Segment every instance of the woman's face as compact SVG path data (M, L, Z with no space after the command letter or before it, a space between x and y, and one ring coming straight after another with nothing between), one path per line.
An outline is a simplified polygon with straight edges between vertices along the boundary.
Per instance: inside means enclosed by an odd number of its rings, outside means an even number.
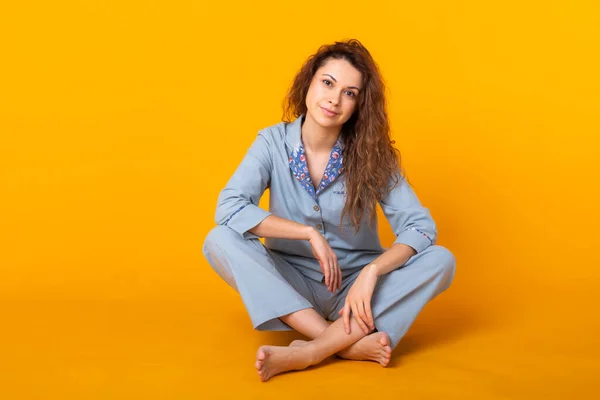
M352 115L357 107L359 94L362 89L362 74L346 60L336 59L329 59L326 64L317 70L313 77L306 97L307 117L311 117L315 122L324 127L329 128L343 125Z

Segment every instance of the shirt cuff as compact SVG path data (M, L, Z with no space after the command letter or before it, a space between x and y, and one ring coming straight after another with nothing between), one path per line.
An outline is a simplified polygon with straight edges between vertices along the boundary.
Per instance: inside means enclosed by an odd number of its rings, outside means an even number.
M234 213L227 223L227 226L235 231L245 239L257 239L260 237L248 231L257 225L272 213L261 208L253 204L248 204Z
M418 254L429 246L433 244L433 242L428 235L415 228L409 228L399 234L394 242L394 244L400 243L405 244L415 249Z

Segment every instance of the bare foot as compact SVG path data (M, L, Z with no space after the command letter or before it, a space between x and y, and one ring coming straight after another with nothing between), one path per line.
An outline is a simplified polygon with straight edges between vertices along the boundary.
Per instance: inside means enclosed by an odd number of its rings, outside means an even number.
M392 349L391 351L389 336L384 332L376 332L365 337L343 350L337 353L336 355L342 358L361 361L366 360L379 362L383 366L387 366L390 360ZM295 340L290 343L290 346L301 346L306 345L309 341L301 340Z
M311 349L304 346L291 346L287 347L275 346L261 346L258 351L256 357L255 367L260 378L263 382L280 373L292 370L301 370L306 368L312 364L312 356Z
M337 353L339 357L352 360L368 360L378 362L384 367L388 365L392 351L389 336L384 332L375 332L363 338L347 348Z
M389 336L384 332L376 332L365 337L343 350L337 353L339 357L352 360L368 360L378 362L383 366L387 366L390 360L392 350L391 349ZM302 340L294 340L289 346L302 346L309 342Z

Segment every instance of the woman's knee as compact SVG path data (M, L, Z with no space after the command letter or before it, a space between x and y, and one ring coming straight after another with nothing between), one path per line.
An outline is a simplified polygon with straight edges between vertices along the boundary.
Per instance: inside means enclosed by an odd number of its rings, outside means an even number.
M444 277L445 285L445 289L449 286L452 281L454 277L456 266L456 260L454 255L447 248L438 245L434 245L431 250L433 255L432 258L441 271L440 274Z
M224 225L218 225L211 229L205 238L204 243L205 247L208 244L212 245L219 244L227 243L235 240L239 238L239 234L232 229Z
M433 245L435 255L436 253L436 258L444 265L446 269L454 269L456 265L456 261L455 257L452 252L446 248L442 246L438 245Z
M218 225L209 231L209 232L205 238L202 249L205 256L209 257L208 256L215 251L216 248L222 249L226 249L231 246L235 246L239 240L243 240L237 232L230 228L226 226L222 225Z
M215 272L231 286L237 290L237 286L231 268L223 250L235 243L237 233L228 227L219 225L212 229L205 238L203 246L203 252L205 257Z

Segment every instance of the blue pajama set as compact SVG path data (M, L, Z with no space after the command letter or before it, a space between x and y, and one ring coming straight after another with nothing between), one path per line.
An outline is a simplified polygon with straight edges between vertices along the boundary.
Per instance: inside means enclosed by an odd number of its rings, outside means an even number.
M346 217L340 225L340 219L346 196L342 154L343 142L341 135L332 150L328 164L318 187L314 187L309 175L301 135L304 114L289 123L281 122L260 131L238 167L218 197L215 219L217 226L210 231L204 241L203 254L216 273L239 293L255 330L293 330L278 317L303 309L313 308L327 320L334 321L341 317L338 312L343 306L349 290L363 267L372 262L385 251L380 242L376 223L370 228L367 214L363 217L358 234ZM404 243L417 251L404 265L379 278L372 297L371 306L375 328L388 334L394 349L427 302L449 287L455 272L455 258L449 250L436 244L437 229L428 209L423 207L407 181L403 180L379 203L396 236L394 243ZM334 293L327 291L323 274L308 241L265 237L263 246L258 236L248 232L271 214L311 226L321 232L337 256L342 273L341 291ZM259 200L268 187L270 192L269 211L258 207Z

